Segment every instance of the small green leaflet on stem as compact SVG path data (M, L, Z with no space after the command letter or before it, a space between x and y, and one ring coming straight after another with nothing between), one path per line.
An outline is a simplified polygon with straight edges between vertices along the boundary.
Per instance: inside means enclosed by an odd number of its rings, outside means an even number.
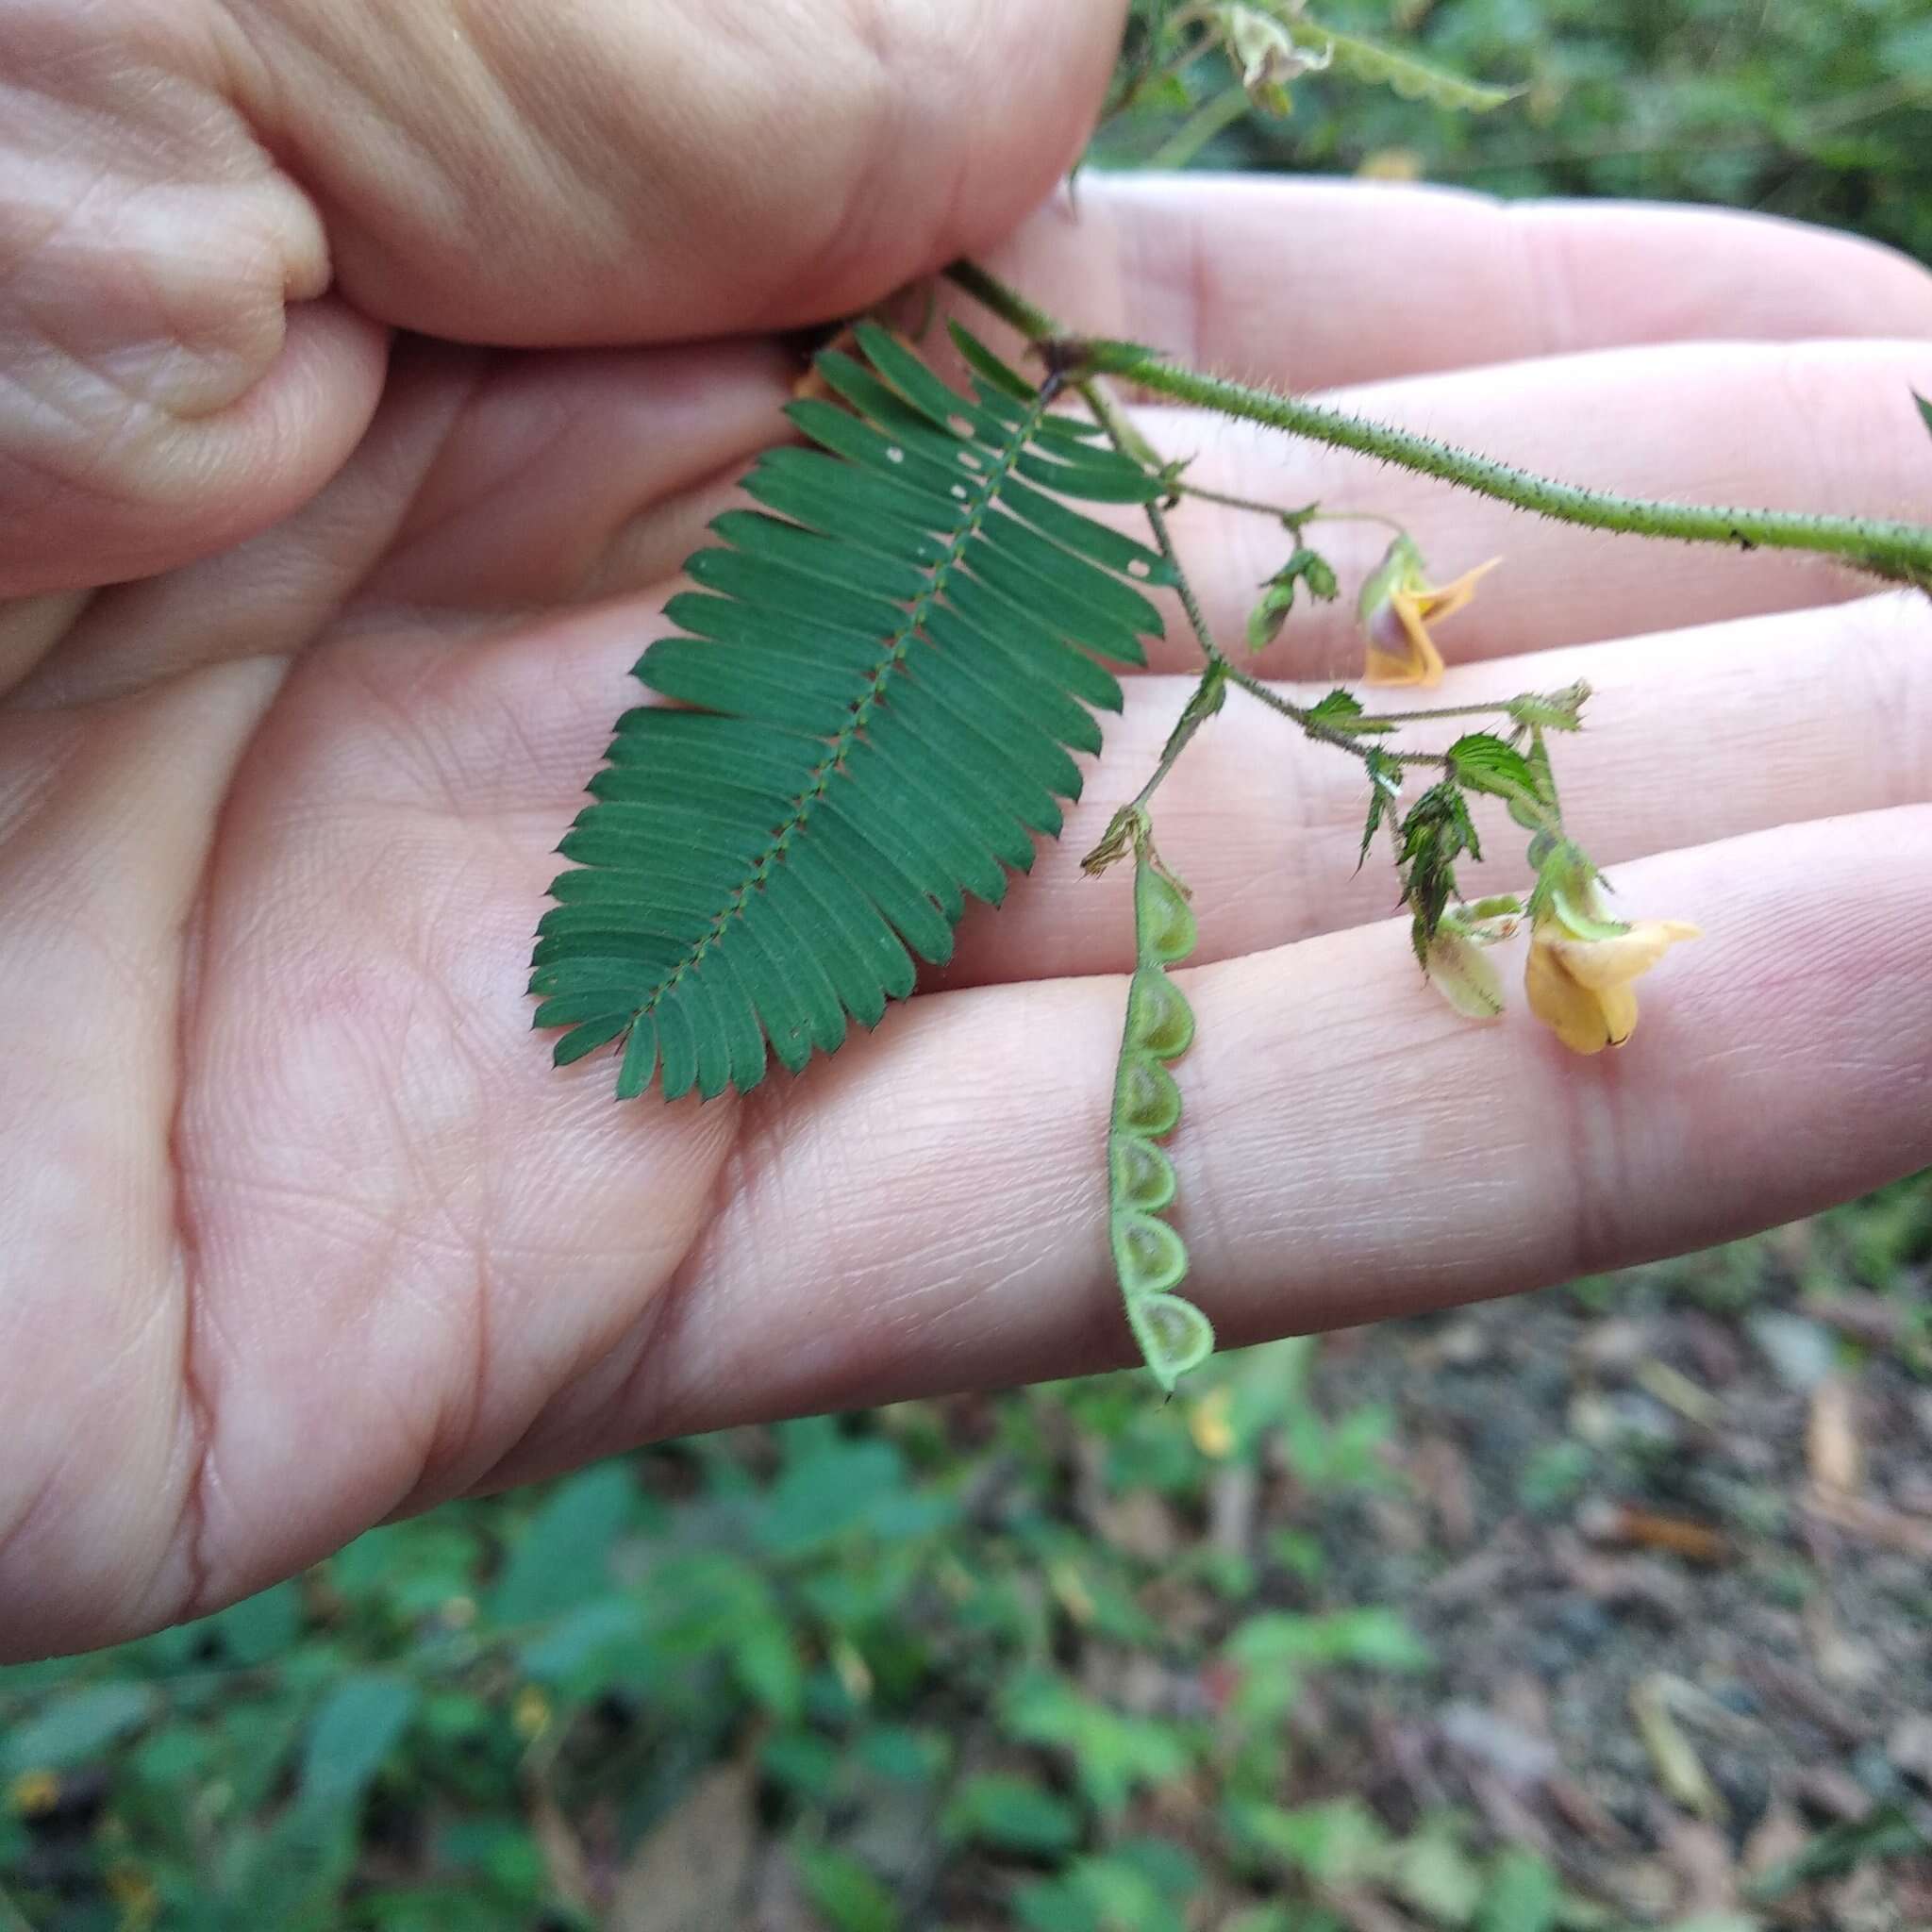
M1404 874L1404 898L1412 912L1412 944L1419 961L1427 967L1429 950L1450 903L1459 895L1455 862L1464 855L1479 862L1482 857L1478 838L1460 787L1453 777L1437 782L1419 796L1405 816L1398 830L1398 864Z
M1306 710L1304 727L1315 726L1321 735L1343 734L1354 737L1390 734L1398 727L1392 721L1370 716L1357 697L1345 688L1337 687Z
M1532 782L1531 796L1512 798L1508 804L1509 816L1515 823L1535 834L1553 837L1561 831L1561 810L1547 745L1541 724L1529 725L1529 747L1524 758Z
M1538 798L1537 776L1530 763L1519 750L1491 733L1475 732L1459 737L1450 747L1447 756L1456 777L1466 789L1499 797L1511 804L1533 804Z
M1339 594L1339 583L1333 568L1320 553L1303 544L1294 551L1284 567L1262 584L1263 594L1247 620L1246 639L1250 651L1259 652L1277 639L1294 605L1298 587L1305 586L1311 597L1319 601L1334 601Z
M1932 401L1914 391L1914 399L1920 414L1928 431L1932 433Z
M1364 758L1370 784L1370 793L1365 824L1359 850L1357 871L1365 863L1375 835L1386 819L1394 830L1394 814L1402 785L1402 767L1396 759L1371 746L1365 751ZM1335 692L1331 696L1347 697L1347 692Z
M1555 692L1523 694L1508 702L1504 709L1518 726L1574 732L1582 729L1582 711L1592 693L1588 682L1580 681Z

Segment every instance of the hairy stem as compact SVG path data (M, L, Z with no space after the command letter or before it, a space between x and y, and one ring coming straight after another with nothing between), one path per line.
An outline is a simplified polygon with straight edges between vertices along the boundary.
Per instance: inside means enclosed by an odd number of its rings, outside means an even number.
M1447 761L1438 755L1391 752L1367 745L1352 733L1332 727L1235 665L1219 648L1181 560L1160 503L1151 501L1142 507L1158 548L1174 573L1177 594L1208 664L1169 740L1156 772L1133 803L1144 807L1205 718L1220 708L1225 683L1233 683L1293 722L1309 741L1333 745L1369 763L1372 749L1399 765L1444 767ZM1119 450L1143 462L1144 441L1098 382L1087 379L1079 384L1081 395ZM1506 705L1480 708L1487 712L1507 708Z
M1176 548L1161 505L1152 501L1142 507L1158 549L1174 573L1177 593L1193 632L1210 666L1224 659ZM1080 393L1098 422L1104 426L1116 448L1135 461L1141 461L1144 444L1111 397L1094 381L1080 384Z
M1658 539L1827 555L1874 576L1932 591L1932 528L1906 523L1644 500L1558 482L1418 434L1269 391L1181 367L1135 343L1070 338L1046 312L975 264L961 261L948 269L949 277L1063 365L1075 363L1082 375L1109 374L1177 401L1369 456L1552 519L1586 527Z
M1373 752L1385 760L1406 767L1448 768L1449 761L1444 755L1411 752L1392 752L1383 746L1368 742L1346 730L1331 726L1315 717L1308 708L1294 704L1260 680L1229 662L1224 666L1227 680L1295 723L1310 741L1334 745L1369 763ZM1503 707L1482 707L1491 712Z

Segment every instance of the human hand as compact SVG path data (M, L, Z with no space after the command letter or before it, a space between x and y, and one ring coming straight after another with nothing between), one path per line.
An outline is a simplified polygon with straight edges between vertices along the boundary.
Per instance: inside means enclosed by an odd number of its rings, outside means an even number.
M956 962L872 1038L746 1098L613 1106L606 1064L553 1073L519 993L552 857L683 555L775 426L793 367L768 331L845 311L1010 228L1075 152L1111 58L1121 3L411 9L263 0L194 9L16 0L0 29L12 104L0 142L0 951L14 995L1 1026L0 1656L84 1647L213 1607L315 1559L380 1518L677 1431L1101 1366L1129 1353L1107 1257L1098 1160L1129 944L1121 878L1083 882L1075 862L1130 785L1104 775L1000 915L970 918ZM1636 909L1697 918L1711 937L1670 962L1625 1052L1582 1064L1524 1019L1472 1030L1420 985L1386 875L1353 875L1354 789L1233 701L1161 795L1160 839L1202 914L1187 1124L1174 1146L1196 1290L1228 1342L1491 1294L1713 1240L1823 1205L1929 1159L1932 619L1922 597L1862 598L1829 566L1639 546L1539 524L1338 458L1148 411L1161 447L1204 453L1192 476L1296 502L1374 491L1441 565L1509 556L1450 642L1518 689L1589 679L1600 694L1563 770L1570 821ZM1735 217L1611 208L1502 210L1465 197L1333 185L1089 181L994 258L1062 314L1249 375L1356 388L1351 403L1540 467L1643 492L1897 513L1932 499L1932 460L1903 389L1932 388L1932 280L1866 245ZM1187 508L1180 525L1224 628L1277 562L1260 528ZM1183 691L1180 628L1110 734L1108 774L1144 772ZM1290 625L1271 674L1346 675L1356 650L1328 611ZM1724 766L1685 786L1677 760L1714 712Z

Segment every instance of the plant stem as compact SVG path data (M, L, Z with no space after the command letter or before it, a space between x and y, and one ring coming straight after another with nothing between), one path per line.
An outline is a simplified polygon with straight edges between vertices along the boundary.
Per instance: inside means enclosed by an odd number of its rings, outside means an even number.
M1161 505L1152 501L1142 507L1159 550L1174 575L1177 595L1207 661L1200 679L1169 737L1154 773L1126 809L1132 813L1144 808L1204 721L1221 708L1229 666L1219 647L1174 544ZM1080 383L1083 399L1117 448L1141 461L1135 446L1140 441L1111 398L1095 382Z
M1196 638L1210 667L1224 660L1174 544L1164 511L1158 502L1150 502L1142 507L1160 553L1174 573L1177 594ZM1089 381L1079 384L1081 396L1118 449L1139 462L1139 448L1144 446L1111 397L1096 383Z
M972 262L958 262L946 271L953 280L1039 345L1053 345L1063 358L1080 354L1082 374L1110 374L1157 394L1366 455L1541 515L1585 527L1660 539L1807 552L1832 557L1874 575L1932 591L1932 529L1907 523L1650 501L1566 485L1429 438L1298 399L1176 366L1137 343L1071 340L1044 311Z
M1515 700L1503 700L1485 703L1373 713L1355 721L1358 727L1373 724L1401 724L1440 720L1450 720L1508 714Z
M1399 534L1404 527L1394 519L1376 511L1345 509L1331 510L1315 504L1305 509L1288 509L1279 506L1189 483L1184 476L1176 476L1173 486L1176 493L1232 508L1261 515L1281 523L1297 534L1307 524L1357 522L1375 524Z
M1154 151L1145 164L1151 169L1177 171L1195 158L1202 149L1245 115L1251 105L1244 89L1237 84L1193 111L1179 128Z
M1310 741L1334 745L1369 763L1373 752L1387 761L1406 767L1449 768L1445 755L1407 752L1392 752L1377 744L1365 743L1355 734L1332 727L1315 718L1309 710L1282 696L1260 680L1231 663L1225 663L1225 678L1262 703L1292 720ZM1485 711L1502 708L1492 706L1481 708Z
M1448 760L1438 755L1392 752L1364 744L1357 735L1332 727L1236 666L1219 648L1180 558L1161 505L1151 501L1142 507L1159 550L1174 575L1176 591L1208 662L1202 677L1169 740L1157 771L1133 802L1135 808L1145 805L1205 718L1220 708L1225 682L1233 683L1291 720L1308 740L1336 746L1369 763L1372 750L1396 764L1445 767ZM1080 382L1080 393L1117 448L1140 460L1136 447L1142 441L1113 401L1094 380ZM1507 704L1475 708L1474 715L1507 709Z
M1144 808L1202 724L1220 708L1228 670L1224 660L1217 658L1208 663L1167 741L1156 769L1128 808L1137 810Z

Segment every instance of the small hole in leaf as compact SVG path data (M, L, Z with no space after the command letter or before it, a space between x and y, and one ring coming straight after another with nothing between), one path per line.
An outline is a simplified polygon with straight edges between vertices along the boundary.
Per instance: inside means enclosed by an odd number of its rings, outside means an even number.
M904 461L905 453L903 449L897 446L891 446L886 450L887 460L895 463L900 463Z
M1131 560L1128 566L1128 574L1133 576L1143 579L1151 575L1151 566L1145 559L1136 558Z
M970 493L964 486L957 484L951 487L950 493L954 498L962 501L968 500Z

